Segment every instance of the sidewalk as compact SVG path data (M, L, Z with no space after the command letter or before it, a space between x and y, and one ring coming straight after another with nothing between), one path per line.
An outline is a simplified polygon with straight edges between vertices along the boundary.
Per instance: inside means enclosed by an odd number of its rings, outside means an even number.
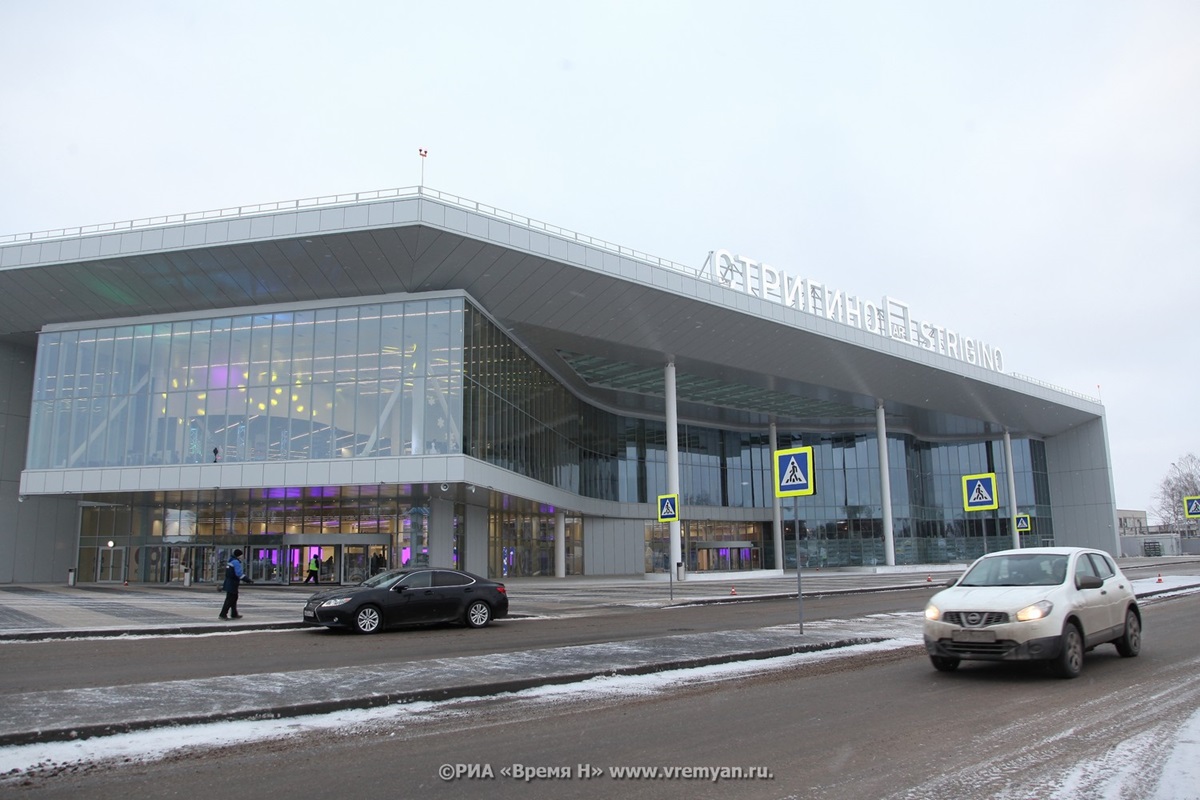
M604 644L547 648L514 654L435 659L420 662L232 676L209 679L25 693L0 697L0 746L83 738L149 728L261 717L287 717L426 700L497 694L543 685L569 683L603 675L631 675L811 652L894 638L897 623L919 638L920 618L914 613L911 620L861 621L806 625L803 635L793 626L668 636ZM218 622L220 596L215 590L92 586L76 587L0 586L0 640L0 648L30 646L14 641L88 635L143 635L165 632L206 632L301 627L297 617L309 589L289 587L252 587L243 593L246 621ZM642 606L740 601L796 595L795 575L757 578L724 587L728 581L697 581L668 588L654 582L581 580L558 583L510 581L514 615L556 616L593 613L615 605ZM803 576L805 596L938 585L961 571L954 569L941 574L874 576L864 574ZM1134 581L1140 597L1200 584L1200 577Z

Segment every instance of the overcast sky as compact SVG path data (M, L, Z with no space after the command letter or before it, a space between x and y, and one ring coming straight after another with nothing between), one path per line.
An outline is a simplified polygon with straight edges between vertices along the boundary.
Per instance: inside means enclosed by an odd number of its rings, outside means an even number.
M19 233L264 202L417 185L425 147L425 185L698 268L713 249L724 248L863 298L899 297L915 315L1003 349L1004 369L1103 399L1120 508L1146 509L1173 460L1200 449L1198 428L1200 307L1200 2L665 2L473 2L172 2L0 0L0 233Z

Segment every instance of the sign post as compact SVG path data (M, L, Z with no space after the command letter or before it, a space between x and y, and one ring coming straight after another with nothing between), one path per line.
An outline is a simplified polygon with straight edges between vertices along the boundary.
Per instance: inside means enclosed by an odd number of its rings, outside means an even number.
M775 493L778 498L791 497L795 499L793 503L796 547L795 552L796 556L799 622L799 632L803 634L803 610L799 528L799 497L815 495L815 483L813 477L813 448L809 446L775 451L773 465ZM784 535L781 530L778 535Z
M996 476L994 472L962 476L964 510L968 512L992 510L998 509L999 503L996 488ZM988 552L986 530L986 526L983 531L984 553Z
M1030 514L1017 514L1014 519L1014 529L1019 537L1024 534L1032 533L1031 518Z
M657 501L658 509L658 521L662 523L679 522L679 494L658 495ZM670 555L668 556L669 590L669 599L673 603L673 584L675 577L676 564L671 563Z

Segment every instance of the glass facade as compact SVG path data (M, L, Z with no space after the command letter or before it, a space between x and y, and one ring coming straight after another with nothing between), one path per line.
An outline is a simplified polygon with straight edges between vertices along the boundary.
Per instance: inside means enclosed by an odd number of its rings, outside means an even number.
M576 397L463 296L45 332L39 338L27 463L31 470L390 457L462 453L586 498L623 503L650 503L667 492L666 431L663 421L622 416L598 409ZM769 510L774 493L768 434L679 426L681 504L685 512L684 547L690 570L883 564L884 554L879 453L874 431L842 434L779 432L778 447L813 446L816 495L783 503L785 565L776 565ZM80 551L90 550L97 573L114 570L118 555L106 542L122 529L139 573L174 575L186 564L195 576L217 568L221 553L142 552L141 547L171 547L171 527L182 524L217 548L254 540L253 568L284 581L300 578L300 553L282 546L283 534L378 534L382 539L337 550L329 575L345 580L351 562L359 574L379 559L381 542L392 566L420 557L423 501L404 486L381 498L365 487L266 488L232 502L198 493L122 511L87 511ZM964 559L1011 544L1003 441L931 442L890 434L887 445L897 563L937 563ZM489 517L487 571L494 576L553 575L553 512L530 503L521 513L493 507ZM1034 519L1030 545L1052 540L1045 449L1037 439L1012 441L1018 510ZM1000 510L968 513L962 509L961 475L997 472ZM646 570L666 570L666 526L645 525ZM570 518L567 533L568 574L582 574L586 520ZM704 508L746 509L744 522L706 522Z
M44 333L39 337L27 469L191 464L223 462L374 457L460 451L463 299L403 302Z

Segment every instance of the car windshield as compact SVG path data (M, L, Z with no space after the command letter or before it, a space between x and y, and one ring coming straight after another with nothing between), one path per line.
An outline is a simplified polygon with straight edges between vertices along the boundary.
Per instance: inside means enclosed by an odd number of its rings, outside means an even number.
M390 570L375 575L362 582L360 585L375 588L386 588L408 573L400 570Z
M959 586L1048 586L1062 584L1066 577L1068 556L1060 554L1013 554L986 557L975 564L961 579Z

